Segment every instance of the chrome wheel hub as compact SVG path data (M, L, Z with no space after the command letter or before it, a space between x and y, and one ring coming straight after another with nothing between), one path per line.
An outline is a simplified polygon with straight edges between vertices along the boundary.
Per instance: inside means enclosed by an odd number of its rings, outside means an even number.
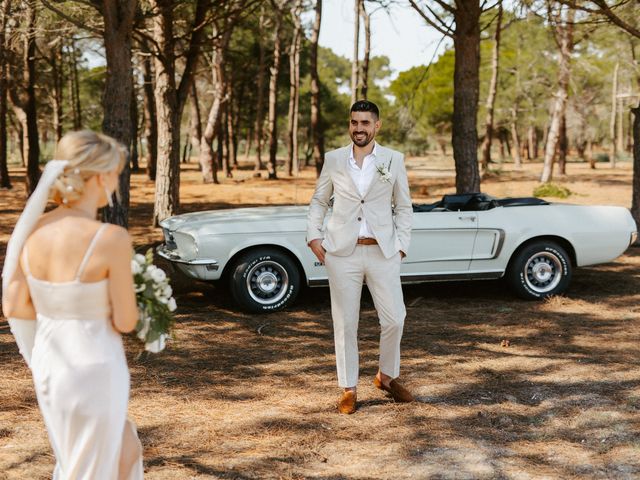
M247 290L252 299L257 302L264 305L272 305L280 301L286 294L289 288L289 276L285 268L277 262L272 260L264 260L251 267L246 277L246 284Z
M263 293L268 294L277 288L278 282L278 278L273 272L267 271L259 274L256 279L256 284L258 289Z
M550 252L537 252L526 261L523 271L524 278L526 283L529 288L537 293L547 293L555 289L560 282L562 277L563 268L561 259L556 255Z

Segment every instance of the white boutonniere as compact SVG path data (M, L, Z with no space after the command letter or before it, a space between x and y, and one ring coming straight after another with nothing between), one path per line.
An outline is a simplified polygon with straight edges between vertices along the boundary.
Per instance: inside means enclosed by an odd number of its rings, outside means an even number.
M388 165L380 164L376 165L376 169L378 173L380 176L380 181L390 183L392 176L391 171L390 173L391 160L390 160Z

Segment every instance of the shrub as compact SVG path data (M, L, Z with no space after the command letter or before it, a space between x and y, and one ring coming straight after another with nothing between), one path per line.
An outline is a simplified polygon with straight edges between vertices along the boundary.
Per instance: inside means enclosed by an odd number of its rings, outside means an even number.
M536 197L545 197L566 198L573 194L568 188L561 185L556 184L552 183L545 183L538 186L534 189L533 194Z

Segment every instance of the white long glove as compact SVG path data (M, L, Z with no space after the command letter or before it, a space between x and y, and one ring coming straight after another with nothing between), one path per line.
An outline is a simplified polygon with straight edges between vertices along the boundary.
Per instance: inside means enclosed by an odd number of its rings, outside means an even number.
M34 346L37 323L35 320L29 320L14 318L9 318L8 321L12 333L15 339L21 354L30 368L32 352Z

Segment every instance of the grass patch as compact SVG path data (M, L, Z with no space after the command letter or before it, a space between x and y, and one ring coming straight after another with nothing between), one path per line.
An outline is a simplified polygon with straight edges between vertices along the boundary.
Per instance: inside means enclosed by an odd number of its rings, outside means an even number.
M552 183L545 183L535 187L532 194L536 197L545 197L566 198L573 194L568 188L561 185L556 184Z

